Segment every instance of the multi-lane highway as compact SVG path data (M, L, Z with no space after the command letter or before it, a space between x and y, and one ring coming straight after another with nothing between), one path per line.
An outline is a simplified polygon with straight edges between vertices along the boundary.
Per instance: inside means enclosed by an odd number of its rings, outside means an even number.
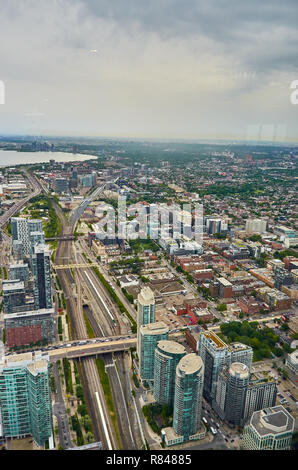
M136 338L119 339L115 340L108 338L110 339L103 339L91 340L95 343L88 344L83 344L76 346L56 346L48 348L49 357L51 361L56 361L65 357L69 359L79 358L83 358L89 356L93 356L103 354L109 354L113 352L120 351L124 351L136 347ZM80 342L84 343L84 341Z
M109 412L107 408L95 361L93 357L94 351L88 355L89 350L82 350L80 355L79 369L93 423L96 430L94 434L99 435L105 449L116 449L122 446L127 449L134 449L135 445L132 437L126 438L126 429L130 429L130 424L125 401L121 392L121 382L112 377L112 367L107 367L107 373L110 379L110 383L113 395L117 400L115 404L119 428L121 428L121 443L117 442ZM98 280L90 268L83 271L73 269L73 275L69 267L57 271L66 300L67 308L71 326L71 339L87 339L87 334L82 312L82 295L81 288L94 300L96 313L100 313L101 320L100 325L104 334L116 334L119 329L117 321L113 322L107 313L110 309L106 303L103 295L99 292L102 287L97 284ZM104 189L105 184L99 188L72 213L68 222L58 205L54 205L62 225L61 236L66 237L73 234L76 222L90 202ZM73 243L60 240L56 254L55 265L70 265L78 262L74 258ZM51 356L61 357L66 354L68 358L77 357L78 350L64 351L60 348L51 351ZM99 346L99 351L110 353L114 350L123 350L123 346L117 344L106 346ZM127 348L135 346L135 339L128 340ZM74 286L78 286L76 298L74 294ZM121 393L120 401L117 397L116 390ZM99 345L95 344L95 349Z
M33 192L28 196L24 199L18 201L0 217L0 228L5 227L8 223L10 218L14 216L17 213L28 203L31 198L36 196L41 193L42 189L40 183L34 178L30 174L27 170L23 170L24 174L27 178L33 189Z

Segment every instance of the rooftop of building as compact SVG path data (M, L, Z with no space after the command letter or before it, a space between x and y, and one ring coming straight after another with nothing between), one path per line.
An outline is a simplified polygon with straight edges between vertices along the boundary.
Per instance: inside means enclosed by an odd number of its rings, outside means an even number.
M185 347L179 343L174 341L168 340L162 340L158 342L158 348L162 351L166 353L173 354L181 354L185 353Z
M54 314L54 308L49 308L51 309L41 309L25 311L8 314L4 314L4 320L11 320L16 318L27 317L49 316L51 316Z
M154 294L150 287L146 286L142 288L142 289L138 296L138 302L144 305L152 304L155 303L155 299Z
M13 281L10 283L3 283L2 289L3 287L3 292L7 292L16 290L20 290L24 289L24 283L23 281L15 280L17 281Z
M7 367L8 367L13 364L17 363L28 362L32 361L33 355L32 357L32 352L25 352L27 353L15 354L3 357L4 361L4 366Z
M217 281L221 283L223 285L229 287L233 285L225 278L223 277L219 277L221 278L217 278Z
M251 418L250 423L256 430L259 435L263 437L267 435L276 435L287 432L292 432L294 428L294 419L286 410L281 404L277 406L273 407L254 412Z
M204 366L201 357L197 355L194 353L190 353L183 357L180 361L177 367L177 373L178 375L178 370L183 373L187 375L190 375L200 371Z
M232 363L229 369L229 371L230 375L235 376L239 376L239 378L248 378L249 376L249 370L248 366L242 363L238 362L233 362L235 363Z
M217 349L222 349L227 347L227 344L217 336L214 332L210 331L206 331L199 333L202 335L207 339L212 341L215 345Z
M44 359L40 359L42 360L38 360L32 363L27 366L28 370L34 375L36 375L39 373L43 372L47 372L48 368L48 362Z
M248 350L246 351L251 350L252 352L252 348L249 346L239 342L229 343L228 348L229 350L235 352L235 351Z
M151 335L167 333L169 330L169 328L164 322L160 321L158 322L156 322L145 325L142 325L140 328L140 333L142 334Z

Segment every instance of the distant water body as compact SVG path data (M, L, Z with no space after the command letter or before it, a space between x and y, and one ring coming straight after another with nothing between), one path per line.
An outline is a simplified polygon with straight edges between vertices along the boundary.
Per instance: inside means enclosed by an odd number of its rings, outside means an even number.
M83 154L78 154L59 152L18 152L14 150L0 150L0 167L9 166L13 166L23 164L30 164L47 163L51 160L55 160L57 162L68 162L83 161L98 158L95 156Z

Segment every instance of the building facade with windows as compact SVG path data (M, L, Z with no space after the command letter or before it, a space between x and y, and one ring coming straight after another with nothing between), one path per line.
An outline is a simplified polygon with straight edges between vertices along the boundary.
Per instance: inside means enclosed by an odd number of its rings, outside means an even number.
M241 448L244 450L290 450L295 423L294 419L283 406L280 405L254 412L250 419L248 424L244 428Z
M51 395L49 380L49 359L47 355L37 351L35 352L9 356L0 358L0 396L1 426L3 436L9 438L19 438L31 435L37 444L42 447L52 434L52 418Z
M165 340L169 339L168 338L169 329L164 322L156 322L145 325L141 325L139 333L140 342L139 357L139 375L141 380L145 382L153 382L154 378L154 373L155 351L157 345L159 341Z
M174 341L164 340L158 342L155 350L154 371L154 397L157 402L162 405L167 404L173 408L175 388L176 369L179 362L186 353L185 347L179 343Z
M204 366L202 358L193 353L186 355L182 358L177 366L176 372L174 401L173 422L173 431L179 436L183 436L183 441L187 441L198 433L201 427L201 421L202 399L204 376Z

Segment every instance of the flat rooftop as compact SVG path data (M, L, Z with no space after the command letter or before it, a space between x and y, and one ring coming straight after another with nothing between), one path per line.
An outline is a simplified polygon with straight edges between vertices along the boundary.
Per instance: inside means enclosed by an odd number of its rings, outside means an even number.
M154 293L153 292L150 288L150 287L145 286L140 292L138 296L138 300L142 305L146 305L155 303Z
M177 367L177 374L179 374L178 369L182 372L187 375L190 375L200 371L204 366L201 357L195 354L196 353L190 353L192 354L188 354L181 359Z
M169 328L164 322L160 321L159 322L155 322L150 324L140 326L140 333L149 335L150 334L152 335L165 333L169 331Z
M214 332L210 331L208 332L204 332L200 333L203 334L206 338L211 340L216 346L218 348L226 348L227 346L227 344L218 337Z
M256 430L260 436L273 435L277 435L281 433L288 432L292 432L294 428L294 419L286 410L283 406L279 405L274 407L254 412L251 418L250 423Z
M158 342L158 348L162 351L166 353L175 354L183 354L185 351L185 347L179 343L174 341L168 340L162 340Z
M238 362L233 362L235 363L232 363L229 369L229 373L234 376L235 375L237 375L244 379L245 378L249 378L249 371L248 366L242 363Z

